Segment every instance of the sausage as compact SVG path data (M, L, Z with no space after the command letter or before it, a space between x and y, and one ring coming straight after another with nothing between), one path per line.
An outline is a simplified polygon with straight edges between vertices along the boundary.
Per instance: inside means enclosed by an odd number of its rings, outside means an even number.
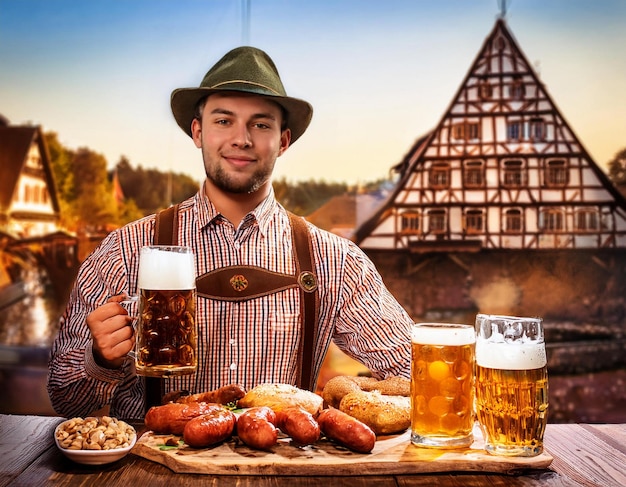
M337 409L333 408L323 409L317 419L321 430L328 438L358 453L369 453L374 447L376 440L376 436L370 427L360 421Z
M210 412L194 418L188 421L183 430L183 440L190 446L196 448L202 448L219 443L231 437L236 423L236 417L232 411L222 407L214 409Z
M222 408L222 405L195 402L187 404L175 403L169 403L164 405L151 407L145 415L144 422L146 427L156 433L161 434L169 434L182 435L184 428L188 421L198 416L209 413L216 408Z
M189 395L188 391L176 391L166 394L162 399L162 403L166 404L170 402L188 403L195 402L201 402L223 404L227 404L237 401L245 396L246 390L240 384L229 384L218 389L206 392Z
M236 427L238 437L249 447L261 450L268 450L277 443L278 435L275 425L276 421L276 415L273 410L264 406L252 408L242 413L238 418Z
M320 438L320 426L313 416L307 411L299 407L290 407L283 410L276 412L276 425L282 432L291 437L296 444L301 445L307 445L315 443Z

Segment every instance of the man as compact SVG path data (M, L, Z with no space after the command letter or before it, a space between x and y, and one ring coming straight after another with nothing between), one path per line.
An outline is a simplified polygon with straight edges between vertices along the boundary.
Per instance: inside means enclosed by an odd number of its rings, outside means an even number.
M198 368L196 374L167 379L164 392L184 389L196 394L236 382L248 389L265 382L289 383L312 388L332 339L342 350L365 365L377 379L395 375L408 377L410 368L410 318L388 291L372 263L355 244L306 223L305 253L310 253L313 271L297 275L302 252L297 252L296 222L275 199L270 179L276 160L304 133L311 120L312 108L307 102L287 96L274 63L262 50L243 46L228 53L206 74L199 88L178 89L172 93L171 106L177 123L201 150L207 178L198 194L178 205L176 238L179 244L194 248L197 276L212 275L233 266L260 269L270 275L297 276L298 285L269 290L262 295L231 299L197 296ZM109 405L111 415L127 418L144 417L145 380L137 376L128 353L134 348L135 338L128 312L119 304L126 296L136 294L139 249L154 242L155 218L154 214L112 232L84 262L80 270L52 350L48 388L55 411L67 417L82 416Z

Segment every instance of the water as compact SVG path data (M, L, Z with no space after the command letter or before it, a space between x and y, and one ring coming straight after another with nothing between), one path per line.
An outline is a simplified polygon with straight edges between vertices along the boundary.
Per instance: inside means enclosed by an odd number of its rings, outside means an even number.
M20 286L11 286L10 291L15 300L3 306L0 310L0 388L3 392L0 396L0 413L54 415L46 390L47 371L50 348L58 329L58 322L65 303L60 302L46 274L42 269L30 266L22 269ZM10 288L4 287L0 291L3 292Z

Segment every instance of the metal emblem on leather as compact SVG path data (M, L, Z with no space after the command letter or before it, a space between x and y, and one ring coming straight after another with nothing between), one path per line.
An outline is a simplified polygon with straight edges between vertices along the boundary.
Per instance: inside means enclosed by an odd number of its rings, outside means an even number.
M306 292L314 292L317 288L317 278L311 271L305 271L300 273L298 277L298 283L302 289Z
M230 283L234 290L240 292L244 291L248 286L248 281L244 276L240 274L235 274L237 275L232 276L230 280Z

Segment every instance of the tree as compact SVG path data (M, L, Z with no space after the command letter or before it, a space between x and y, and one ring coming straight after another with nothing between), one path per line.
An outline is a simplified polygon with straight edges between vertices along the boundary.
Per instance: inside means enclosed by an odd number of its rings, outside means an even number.
M75 184L76 198L73 208L76 215L79 228L98 229L117 222L117 210L113 196L111 184L107 171L107 162L103 155L94 152L86 148L79 148L71 161Z
M74 177L72 167L73 152L62 145L59 141L56 132L45 133L44 136L50 157L51 167L53 174L58 199L60 208L60 225L65 228L74 228L76 223L73 217L72 205L76 198L74 183Z
M199 188L198 183L187 175L168 172L161 172L155 169L144 169L141 165L134 169L126 157L122 157L116 166L118 177L125 197L134 201L138 209L145 215L151 214L172 204L188 198L197 192Z
M609 171L608 175L613 183L622 194L626 195L626 147L616 154L614 158L608 163L608 167Z

